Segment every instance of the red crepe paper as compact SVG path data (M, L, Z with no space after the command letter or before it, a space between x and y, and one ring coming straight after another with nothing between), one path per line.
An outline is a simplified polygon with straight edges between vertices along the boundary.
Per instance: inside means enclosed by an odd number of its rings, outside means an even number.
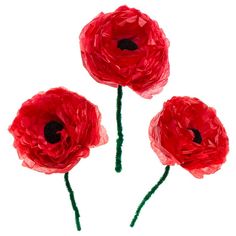
M98 82L115 87L122 86L128 86L140 95L146 98L150 98L155 94L160 92L167 82L169 74L168 52L169 42L163 31L159 26L158 23L145 14L136 9L122 6L113 12L105 14L101 13L83 28L80 35L80 45L83 64L93 78Z
M163 165L172 165L177 164L188 170L193 175L198 178L202 178L206 174L211 174L217 171L226 160L226 156L229 150L228 138L225 129L217 116L214 108L209 107L197 98L183 97L173 97L173 98L164 103L163 110L152 119L149 129L149 136L151 141L151 145L154 151L158 156Z
M101 118L100 112L96 106L81 96L64 88L55 88L45 92L40 93L25 102L24 102L12 124L9 129L14 137L14 146L17 150L19 156L23 161L23 166L48 174L55 173L65 173L71 170L81 159L88 156L90 148L106 143L108 139L105 130L100 124Z

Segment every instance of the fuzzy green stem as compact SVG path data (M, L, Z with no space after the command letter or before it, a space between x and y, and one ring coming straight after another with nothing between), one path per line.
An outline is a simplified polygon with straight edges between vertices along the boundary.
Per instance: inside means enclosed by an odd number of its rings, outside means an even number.
M169 173L170 167L171 166L166 166L164 174L163 174L155 186L152 187L152 188L146 195L143 199L139 206L138 207L133 218L131 222L130 227L133 227L134 226L136 221L138 218L141 211L141 210L145 204L158 188L165 180Z
M79 218L80 216L78 208L76 204L75 197L74 199L74 194L69 181L69 172L68 172L66 173L65 173L64 177L66 186L69 193L72 206L73 209L75 214L75 219L77 230L80 231L81 229Z
M122 86L119 85L118 87L117 96L117 110L116 114L117 126L117 133L118 137L116 141L116 164L115 168L116 172L121 172L122 168L122 163L121 159L122 153L123 135L122 130L122 117L121 113L122 103L122 97L123 93L122 90Z

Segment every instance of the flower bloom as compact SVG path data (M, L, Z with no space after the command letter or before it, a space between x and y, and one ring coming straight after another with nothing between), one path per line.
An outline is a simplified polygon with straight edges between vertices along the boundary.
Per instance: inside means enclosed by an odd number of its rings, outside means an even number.
M80 35L80 45L83 64L90 74L97 82L109 85L115 87L119 85L124 86L128 86L140 95L146 98L150 98L155 94L159 93L167 82L169 74L168 52L169 42L163 31L159 26L157 22L151 19L145 14L136 9L122 6L113 12L107 14L101 13L83 28Z
M211 174L217 171L226 160L226 156L228 152L229 148L228 138L225 130L222 124L216 115L216 112L213 108L209 107L197 98L183 97L173 97L173 98L164 103L163 110L152 119L149 129L149 135L152 147L154 151L158 156L163 165L171 165L178 164L187 170L197 178L202 178L204 174Z
M77 94L62 88L54 88L36 95L22 104L20 109L9 130L14 137L14 146L17 150L19 156L23 161L23 166L48 174L55 173L65 173L69 171L78 163L80 159L88 156L90 148L106 143L108 138L105 130L100 124L101 116L97 107L83 97Z

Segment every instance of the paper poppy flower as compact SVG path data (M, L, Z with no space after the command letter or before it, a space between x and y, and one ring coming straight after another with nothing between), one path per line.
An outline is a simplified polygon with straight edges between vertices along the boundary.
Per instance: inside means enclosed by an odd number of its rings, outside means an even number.
M88 24L83 29L80 35L80 43L82 58L85 67L91 75L97 82L116 87L120 86L128 86L140 95L146 98L150 98L154 94L158 93L167 82L169 73L168 52L169 43L163 31L159 26L158 23L145 14L136 9L122 6L113 12L105 14L101 13Z
M83 158L89 156L89 149L107 142L107 136L105 130L101 125L101 116L97 107L83 97L73 92L69 91L64 88L55 88L45 92L40 93L25 102L24 102L12 124L8 129L14 137L14 146L17 150L19 156L23 161L23 166L48 174L55 173L65 173L65 181L73 201L74 201L73 193L68 180L68 172Z
M203 175L215 173L226 160L226 156L229 150L229 144L226 132L222 124L217 116L214 108L209 107L197 98L183 97L173 97L173 98L164 103L162 111L155 116L150 123L149 134L152 148L159 158L162 164L167 165L164 174L159 181L148 194L139 207L131 224L133 227L143 205L165 179L169 172L170 165L178 164L179 165L191 173L195 178L203 178Z
M145 98L150 98L155 94L160 92L167 82L169 74L168 49L169 43L163 31L159 26L158 23L145 14L136 9L122 6L113 12L105 14L101 13L83 28L80 35L80 45L83 64L93 78L98 82L118 88L117 109L117 117L118 133L119 139L117 140L118 144L122 145L123 139L121 121L119 121L120 117L122 90L122 86L128 86L137 93ZM117 151L121 153L121 148Z

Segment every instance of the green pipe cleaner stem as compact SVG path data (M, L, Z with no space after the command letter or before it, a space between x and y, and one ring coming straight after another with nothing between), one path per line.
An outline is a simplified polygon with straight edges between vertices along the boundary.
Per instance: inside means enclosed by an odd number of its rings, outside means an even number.
M162 176L157 183L157 184L152 187L152 188L146 195L143 199L139 206L138 207L133 218L131 222L130 227L133 227L138 218L141 211L141 210L145 204L158 188L165 180L169 173L170 167L171 166L166 166L164 174Z
M117 129L117 133L118 137L116 141L116 164L115 168L116 172L121 172L122 168L122 157L121 159L122 153L122 147L123 141L122 124L122 117L121 113L122 103L122 97L123 93L122 90L122 86L119 85L118 87L117 94L117 109L116 113Z
M74 194L69 181L69 172L68 172L66 173L65 173L64 177L66 186L69 193L72 206L73 209L75 214L75 219L77 230L80 231L81 229L79 217L80 217L79 211L77 206L76 203L74 196Z

